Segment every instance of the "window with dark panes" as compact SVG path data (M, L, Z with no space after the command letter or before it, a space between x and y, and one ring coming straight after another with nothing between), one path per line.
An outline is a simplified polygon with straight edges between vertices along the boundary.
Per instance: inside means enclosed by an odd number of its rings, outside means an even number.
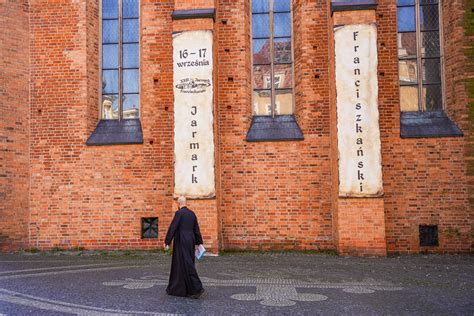
M102 30L101 51L102 59L101 63L102 89L101 107L102 119L117 119L138 118L140 105L139 94L139 0L102 0Z
M292 25L291 0L252 0L252 45L253 57L252 61L253 65L253 111L254 115L284 115L293 114L293 67L292 44Z
M442 75L440 36L440 5L438 0L397 0L398 47L400 94L400 103L401 111L409 112L418 111L434 112L443 110Z

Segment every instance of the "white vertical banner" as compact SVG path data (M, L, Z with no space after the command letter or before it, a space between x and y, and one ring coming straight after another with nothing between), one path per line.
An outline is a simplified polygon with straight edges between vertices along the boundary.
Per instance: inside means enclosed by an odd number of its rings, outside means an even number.
M184 195L189 198L207 198L215 196L213 115L213 35L211 30L203 30L199 31L187 31L173 34L173 67L174 73L173 77L174 93L174 173L175 177L174 190L174 196Z
M378 104L378 90L377 67L378 63L377 50L377 32L375 24L355 24L335 28L335 55L337 106L337 126L339 178L339 196L352 197L360 197L381 196L383 192L381 162L381 153Z

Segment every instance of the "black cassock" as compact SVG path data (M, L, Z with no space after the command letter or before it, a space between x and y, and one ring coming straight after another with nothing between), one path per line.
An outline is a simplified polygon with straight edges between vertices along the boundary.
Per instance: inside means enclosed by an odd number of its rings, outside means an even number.
M203 287L195 268L195 246L203 243L196 215L186 207L182 207L176 212L168 230L165 241L168 246L174 238L173 245L173 250L171 270L168 286L166 290L167 294L178 296L187 296L197 294L202 291Z

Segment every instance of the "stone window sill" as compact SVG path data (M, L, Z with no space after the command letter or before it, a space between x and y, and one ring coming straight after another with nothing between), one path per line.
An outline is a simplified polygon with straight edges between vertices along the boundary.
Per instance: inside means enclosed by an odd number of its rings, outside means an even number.
M304 138L303 134L298 124L294 115L280 115L275 117L267 116L253 116L250 127L245 140L251 142L272 141L282 141L303 140Z
M458 137L463 136L463 133L457 125L452 121L449 118L444 112L401 112L400 119L400 134L401 138L418 138L441 137Z
M110 145L131 144L143 144L143 135L140 120L138 119L124 119L122 120L100 120L92 134L87 141L86 144L90 146Z

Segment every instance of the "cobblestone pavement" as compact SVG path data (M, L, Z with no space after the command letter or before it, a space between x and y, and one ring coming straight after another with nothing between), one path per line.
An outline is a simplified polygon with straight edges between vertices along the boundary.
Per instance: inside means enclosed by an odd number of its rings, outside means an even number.
M200 300L167 296L165 293L171 258L163 253L115 253L104 255L87 252L80 253L0 254L0 315L167 315L186 314L219 315L352 315L356 314L373 315L388 314L401 315L424 314L447 315L474 315L474 255L423 255L380 258L358 258L340 257L320 254L282 253L237 253L205 258L196 263L206 291Z

